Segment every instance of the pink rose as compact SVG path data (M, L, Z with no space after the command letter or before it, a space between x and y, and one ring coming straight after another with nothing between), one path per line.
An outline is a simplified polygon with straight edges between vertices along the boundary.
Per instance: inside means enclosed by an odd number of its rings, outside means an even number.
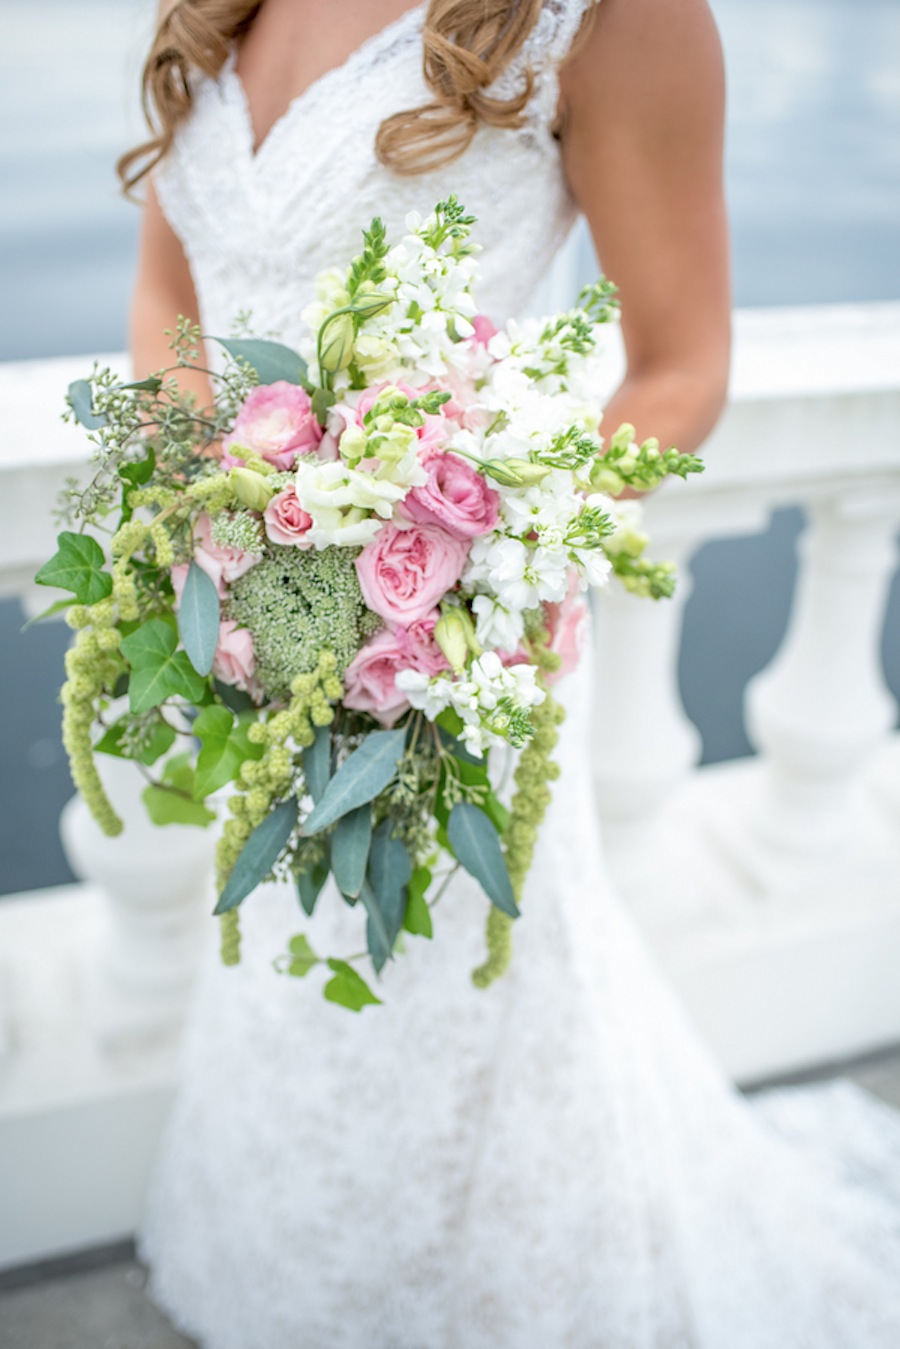
M552 684L572 671L578 663L587 636L589 611L587 602L578 585L577 578L573 575L570 581L568 593L561 603L545 603L544 611L549 633L549 649L562 657L559 669L547 675L547 684Z
M404 528L387 523L357 557L356 567L364 600L369 608L390 623L405 627L425 617L460 577L466 560L469 545L437 526L413 524Z
M262 385L252 390L243 404L230 434L224 443L225 450L242 447L250 449L281 470L293 469L298 455L317 450L322 434L322 428L312 411L310 397L302 387L283 381Z
M400 670L413 669L432 675L450 667L432 635L440 612L436 609L409 628L383 629L372 637L359 651L346 670L344 705L355 710L368 712L385 725L390 727L409 706L406 697L396 686L396 675Z
M302 507L297 496L295 486L291 484L271 499L264 512L265 531L270 541L276 544L304 547L310 546L310 541L307 536L313 522L312 518Z
M262 692L253 677L255 669L255 657L252 639L248 629L239 627L233 620L225 619L220 623L219 636L213 666L213 673L227 685L235 687L257 697Z
M422 455L421 460L429 475L428 482L422 486L413 488L404 499L403 510L411 518L421 523L438 524L458 538L469 539L488 533L494 528L498 520L500 499L497 493L471 464L449 451L434 449Z
M251 553L240 549L222 546L215 542L212 533L212 520L204 511L198 517L194 527L194 560L215 584L220 598L225 598L227 586L251 569L260 560L261 554ZM171 568L170 574L176 597L176 604L180 602L189 564L179 564Z

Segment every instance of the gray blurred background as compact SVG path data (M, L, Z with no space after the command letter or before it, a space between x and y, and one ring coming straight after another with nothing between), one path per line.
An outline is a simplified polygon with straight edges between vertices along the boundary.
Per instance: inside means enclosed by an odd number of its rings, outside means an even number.
M741 306L900 300L900 2L896 0L711 0L724 40L729 81L727 178L733 232L735 300ZM138 72L156 8L150 0L0 0L0 360L123 349L139 213L119 197L112 167L116 156L141 134L137 102ZM703 546L693 562L694 591L688 605L679 675L687 711L701 730L706 763L751 753L740 716L743 686L777 649L787 618L794 572L794 541L803 524L800 511L777 511L766 534ZM57 884L70 878L55 831L60 808L72 791L59 741L58 689L68 631L58 623L22 630L23 616L17 603L0 603L0 794L0 894ZM883 648L887 678L900 698L900 586L895 584Z

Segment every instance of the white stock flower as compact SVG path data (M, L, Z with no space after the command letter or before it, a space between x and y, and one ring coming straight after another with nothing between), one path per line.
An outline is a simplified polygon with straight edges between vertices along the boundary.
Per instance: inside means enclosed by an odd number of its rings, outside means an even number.
M514 612L504 606L495 597L485 594L478 594L471 600L471 606L476 615L476 637L481 646L506 651L515 651L524 634L524 622L521 613Z

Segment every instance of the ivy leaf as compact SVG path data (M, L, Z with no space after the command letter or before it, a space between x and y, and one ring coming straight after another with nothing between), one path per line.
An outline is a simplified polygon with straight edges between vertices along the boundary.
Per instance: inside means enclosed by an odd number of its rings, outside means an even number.
M199 675L206 676L211 671L218 641L220 621L220 600L215 584L205 571L193 560L188 570L177 614L179 635L192 665Z
M331 773L331 726L317 728L314 742L303 754L303 764L307 787L315 803L320 801L328 784Z
M419 935L429 939L433 936L431 911L425 899L425 895L432 879L432 872L426 867L418 867L413 872L407 887L407 904L403 924L404 929L414 935Z
M94 746L94 751L108 754L112 756L130 758L147 766L151 766L168 751L175 742L177 731L160 716L151 729L144 747L139 754L126 754L122 746L123 737L128 723L125 717L111 726Z
M112 576L103 570L105 560L103 552L97 541L88 535L64 531L57 537L58 551L36 574L35 581L39 584L58 587L72 592L79 603L89 605L96 603L108 597L112 592Z
M142 797L151 820L155 825L178 824L205 827L215 819L215 813L193 799L194 773L189 754L176 756L167 763L163 775L163 781L168 786L152 785L143 790Z
M67 401L79 423L89 430L96 430L106 425L108 420L105 414L98 414L93 411L92 396L92 387L88 379L80 379L73 382L68 386Z
M287 972L296 977L304 977L316 964L320 963L319 958L313 951L305 934L298 934L289 940L289 948L292 958Z
M304 833L311 836L321 831L355 808L372 801L388 784L395 775L398 761L403 753L406 731L401 728L393 731L379 731L370 733L362 745L343 762L329 782L322 797L308 817L303 828Z
M253 709L256 705L251 697L244 691L226 684L218 679L214 679L213 686L216 694L222 702L234 712L238 714Z
M306 387L308 383L308 370L306 362L299 354L283 344L264 339L228 339L213 337L234 359L246 361L256 373L260 384L267 385L280 381L284 381Z
M297 872L295 877L298 895L301 906L308 916L312 916L319 895L330 873L330 868L328 862L319 862L309 869Z
M268 876L284 849L296 825L298 811L297 798L292 798L276 806L252 832L238 857L214 910L217 916L237 906Z
M502 911L516 918L519 914L511 883L503 856L497 831L484 811L468 802L457 802L450 813L447 833L453 852L459 862L481 885L491 902Z
M326 999L355 1011L360 1011L363 1006L372 1004L381 1005L381 999L377 998L361 976L345 961L331 958L326 962L335 975L325 986L324 995Z
M201 747L197 760L195 789L198 799L205 798L238 776L243 763L248 760L259 760L262 756L264 747L250 742L248 738L249 727L256 722L255 716L243 716L236 721L230 709L213 704L204 708L194 722L192 730L201 742Z
M142 625L122 641L121 650L131 667L129 690L130 710L135 713L145 712L171 697L181 697L191 702L199 700L206 689L206 683L194 669L186 652L176 650L177 638L170 625L161 619L153 619Z
M119 476L131 486L135 487L143 485L148 482L152 475L156 464L156 456L154 450L151 446L145 458L135 462L124 463L119 466Z
M331 844L332 868L337 885L345 896L358 897L365 877L372 835L371 806L367 803L344 815L338 822Z

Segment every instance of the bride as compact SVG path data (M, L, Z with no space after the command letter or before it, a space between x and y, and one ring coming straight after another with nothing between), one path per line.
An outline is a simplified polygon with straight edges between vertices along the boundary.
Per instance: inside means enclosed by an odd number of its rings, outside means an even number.
M887 1349L900 1345L900 1116L847 1081L743 1096L722 1074L657 969L606 879L591 797L589 664L561 686L568 713L558 753L563 767L528 882L511 971L483 992L468 977L482 953L484 899L463 877L439 905L439 937L385 970L381 1006L356 1016L311 998L303 984L276 976L269 960L306 921L286 887L265 886L243 907L244 961L234 970L208 962L187 1038L183 1085L168 1130L140 1243L157 1301L206 1349ZM126 183L149 177L132 335L138 375L169 363L164 333L179 313L198 318L206 333L227 333L240 310L251 310L254 330L294 341L314 274L355 252L360 222L380 213L396 236L406 214L454 192L479 219L483 303L499 319L521 309L580 209L622 297L629 370L606 415L692 451L720 413L726 381L730 302L721 173L723 82L719 46L705 0L561 0L346 0L338 11L325 0L181 0L162 17L145 75L159 135L122 162ZM356 916L332 894L316 911L317 944L339 948Z

